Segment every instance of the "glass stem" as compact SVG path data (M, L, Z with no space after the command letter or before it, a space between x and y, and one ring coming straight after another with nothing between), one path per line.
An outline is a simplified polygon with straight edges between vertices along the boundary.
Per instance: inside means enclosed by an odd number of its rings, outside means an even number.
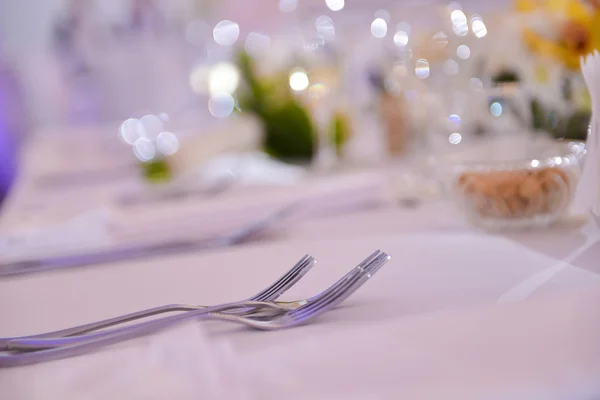
M331 133L332 112L333 108L330 103L333 100L328 97L320 101L315 113L315 117L318 133L318 145L316 161L316 167L320 170L329 170L333 168L337 161L337 156L333 144Z

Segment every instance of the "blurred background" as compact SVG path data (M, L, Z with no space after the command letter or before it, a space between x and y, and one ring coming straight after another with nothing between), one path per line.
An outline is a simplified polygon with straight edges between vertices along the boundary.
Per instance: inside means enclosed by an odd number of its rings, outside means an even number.
M562 300L567 291L592 288L600 270L600 140L593 141L592 100L587 86L598 89L597 59L587 56L600 48L600 0L0 0L0 286L0 335L36 334L173 302L219 304L263 285L303 253L315 254L324 264L290 295L304 297L328 280L378 247L393 253L387 276L359 294L355 303L324 323L296 333L246 336L239 330L193 328L189 335L148 338L149 351L129 342L122 358L105 358L110 369L99 374L102 363L54 364L23 379L0 380L25 394L1 398L82 398L57 393L92 391L92 373L105 395L113 374L120 398L155 393L156 386L137 385L131 396L123 396L123 382L139 382L140 365L166 388L200 389L203 399L223 396L225 387L268 394L259 398L274 398L273 389L287 392L278 398L306 398L308 393L350 392L348 375L358 372L352 395L409 391L427 379L438 379L423 391L429 397L462 389L475 393L511 393L503 398L531 398L531 393L553 393L545 398L579 398L597 382L598 337L592 337L598 306L586 308L587 297ZM0 367L65 355L53 350L18 358L7 339L1 339L11 351L0 351ZM378 269L364 263L340 283L354 290ZM296 282L307 270L298 265L263 295L281 295L283 284ZM21 279L11 276L96 264L104 266ZM326 310L311 297L309 307L292 313L303 321ZM413 361L405 378L389 365L397 347L397 359ZM311 354L330 361L328 372L315 370ZM340 288L326 293L326 307L338 304ZM363 346L377 328L376 347ZM553 293L560 293L560 300L540 301ZM366 363L376 379L364 376ZM532 376L524 380L518 364ZM488 303L495 309L472 310ZM87 345L63 349L78 352Z
M401 159L420 178L440 154L465 160L464 148L479 157L485 153L471 151L491 138L510 138L508 148L523 148L518 141L536 134L538 138L585 140L589 124L590 100L579 70L579 57L591 51L599 43L597 2L573 0L410 1L406 0L219 0L26 0L2 2L0 13L0 197L5 198L18 177L28 189L55 188L67 179L87 184L132 174L139 181L153 185L183 180L220 153L258 151L285 165L298 165L319 171L366 168Z

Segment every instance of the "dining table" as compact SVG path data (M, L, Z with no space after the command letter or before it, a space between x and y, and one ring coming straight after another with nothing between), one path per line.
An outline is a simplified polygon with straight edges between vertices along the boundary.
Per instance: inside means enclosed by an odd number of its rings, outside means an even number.
M70 327L167 303L216 304L243 299L262 288L289 269L305 253L317 257L318 263L284 298L306 298L326 288L377 248L392 255L387 265L341 307L302 327L265 333L214 321L194 322L77 357L0 370L0 399L108 398L254 398L427 399L600 399L600 345L596 339L600 328L600 226L597 217L571 214L548 227L513 230L485 231L466 222L450 195L438 192L406 201L399 176L408 168L394 162L368 167L370 179L380 178L386 195L379 201L336 211L287 218L237 245L207 249L0 277L0 337L28 335ZM107 195L136 184L139 177L131 156L108 140L87 135L71 158L64 158L73 139L33 139L26 144L23 170L0 215L0 240L16 233L42 230L76 216L107 207ZM55 176L79 170L100 178L59 184L43 184L51 171ZM85 220L75 231L63 230L62 235L85 235L91 220ZM173 231L157 225L149 230L165 231L165 241ZM197 207L209 207L199 199Z

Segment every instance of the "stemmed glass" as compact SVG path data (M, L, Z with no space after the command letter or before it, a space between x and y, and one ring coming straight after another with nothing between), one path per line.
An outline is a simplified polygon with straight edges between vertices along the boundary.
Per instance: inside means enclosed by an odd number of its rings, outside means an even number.
M318 135L316 159L313 166L318 170L330 170L337 163L337 156L334 144L335 115L339 104L340 78L340 60L333 43L324 41L319 35L304 40L304 54L307 65L306 71L309 84L306 95L306 102L311 110Z

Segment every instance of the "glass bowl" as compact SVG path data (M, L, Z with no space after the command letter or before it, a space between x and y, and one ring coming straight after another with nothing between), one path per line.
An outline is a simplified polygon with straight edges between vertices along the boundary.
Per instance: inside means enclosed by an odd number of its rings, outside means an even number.
M447 175L446 183L448 190L469 222L484 229L504 229L546 226L558 220L569 211L580 174L582 161L585 154L585 144L580 142L554 142L550 145L531 145L527 152L533 156L519 159L491 160L482 161L446 162L444 168Z

